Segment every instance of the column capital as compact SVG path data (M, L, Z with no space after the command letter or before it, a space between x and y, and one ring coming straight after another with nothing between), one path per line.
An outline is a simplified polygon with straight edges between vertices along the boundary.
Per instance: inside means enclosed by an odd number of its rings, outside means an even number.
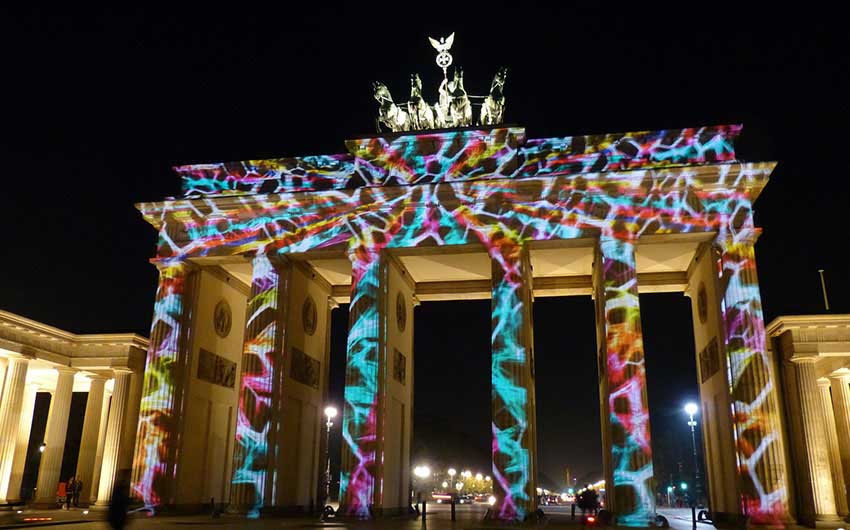
M185 259L173 258L155 258L150 260L150 263L156 267L158 271L162 274L163 270L175 266L181 266L185 268L187 272L193 271L202 269L199 265Z
M830 383L829 379L825 377L822 377L817 379L816 383L817 383L818 387L829 387L831 383Z
M93 375L89 375L85 376L92 382L97 381L106 381L110 378L100 374L91 374Z
M818 361L819 357L815 354L794 354L789 360L793 363L801 364L804 363L814 363Z
M123 374L132 374L133 372L132 368L126 367L113 367L112 369L114 377Z
M846 368L841 368L834 371L827 376L829 379L846 380L850 381L850 369Z
M60 374L76 374L78 370L68 366L56 366L58 367L54 367L54 370Z

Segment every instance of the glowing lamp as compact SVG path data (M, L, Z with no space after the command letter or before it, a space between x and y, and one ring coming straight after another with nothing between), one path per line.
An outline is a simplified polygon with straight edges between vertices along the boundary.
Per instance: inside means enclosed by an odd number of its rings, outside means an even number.
M481 473L477 473L475 477L477 481L482 481L483 479L483 475Z
M43 442L39 447L39 452L42 453L45 451L46 447L46 442Z
M488 497L488 504L492 506L493 505L496 503L496 497L492 495Z
M696 415L698 411L698 407L694 402L690 402L686 404L684 408L685 412L691 416Z
M414 475L421 479L425 479L431 476L431 472L430 468L426 465L423 465L414 467Z
M687 490L688 488L687 484L684 482L683 482L680 484L680 488L683 490Z
M324 409L324 413L327 418L331 419L337 416L338 412L336 408L332 406L329 406Z
M450 477L454 477L457 473L457 471L453 468L449 468L447 472Z

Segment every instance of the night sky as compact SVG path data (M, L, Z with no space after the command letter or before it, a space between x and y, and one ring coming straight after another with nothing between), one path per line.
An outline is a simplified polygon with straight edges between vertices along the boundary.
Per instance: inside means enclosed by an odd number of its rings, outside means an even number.
M847 33L831 12L749 13L718 3L658 12L634 8L539 8L529 1L507 6L478 2L468 11L454 3L379 6L360 2L351 9L238 13L231 9L98 11L0 13L4 99L0 119L3 213L0 308L74 332L149 332L157 272L149 263L157 237L132 204L179 194L179 180L169 169L176 164L344 152L344 139L375 132L371 81L386 82L397 100L405 100L410 73L419 72L429 101L441 76L426 37L457 33L452 53L471 93L485 93L498 66L508 66L506 121L526 127L529 138L743 122L737 153L742 160L780 162L756 207L756 223L765 230L756 247L766 317L824 311L817 270L824 268L833 312L850 312L850 284L845 266L850 169L847 164L850 73ZM415 455L486 471L489 460L489 302L426 303L415 310ZM578 478L600 473L599 422L592 302L589 297L538 299L534 306L541 472L557 486L567 465ZM670 470L690 446L681 405L697 393L689 299L676 294L641 296L657 468ZM333 397L340 401L347 307L334 312Z

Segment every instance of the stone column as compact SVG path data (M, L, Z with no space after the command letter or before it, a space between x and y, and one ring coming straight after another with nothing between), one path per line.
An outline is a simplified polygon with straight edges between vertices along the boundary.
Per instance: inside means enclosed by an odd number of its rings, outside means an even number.
M111 398L111 394L105 389L101 407L101 414L99 422L98 440L94 462L89 496L88 500L89 504L94 504L97 498L103 458L103 452L105 443Z
M844 369L833 373L829 378L831 387L832 401L836 430L845 485L847 492L848 504L850 504L850 370Z
M340 486L340 509L345 515L362 518L370 517L376 493L378 470L381 453L378 427L381 423L380 385L386 376L385 360L380 352L381 323L385 315L382 306L384 297L381 286L385 273L385 264L379 252L362 248L350 254L352 265L352 280L342 427L343 441Z
M253 261L251 296L248 303L241 368L237 422L230 504L237 511L246 513L251 517L258 517L261 507L274 504L273 485L275 463L277 434L280 423L280 386L284 378L283 340L287 320L288 292L290 265L260 254Z
M604 456L606 483L607 506L621 526L649 526L655 517L655 495L646 379L634 242L603 235L600 239L594 262L594 288L597 311L597 336L599 340L599 360Z
M19 495L9 490L13 467L14 457L20 423L21 412L24 399L26 378L29 360L25 358L10 358L0 405L0 503Z
M75 370L65 367L55 369L58 373L57 384L51 399L45 439L46 446L40 461L35 502L37 507L55 507L57 490L60 479L60 474L64 451L72 396Z
M5 383L7 375L7 370L9 362L6 357L0 357L0 397L2 397L3 391L5 387Z
M848 516L848 507L845 484L834 415L830 392L830 381L826 378L819 378L817 382L820 393L820 400L822 408L822 413L817 420L823 423L826 438L835 500L836 508L839 516Z
M9 490L8 498L11 500L21 500L20 493L30 437L35 401L38 389L38 385L30 383L26 385L21 414L17 442L14 457L11 479L9 485Z
M179 454L180 431L183 427L185 381L189 377L191 320L195 303L199 273L193 265L179 260L168 260L156 263L160 273L152 323L149 349L147 355L133 465L132 494L143 501L149 510L162 505L169 505L174 503L176 470ZM99 492L111 491L113 478L103 473L100 479L98 503L105 502ZM111 406L118 409L115 392ZM104 466L115 464L108 463L105 453ZM125 410L122 402L121 413Z
M744 515L754 524L783 524L789 522L787 475L785 467L785 450L777 391L778 386L773 355L767 349L753 243L755 235L754 229L738 228L735 232L719 236L717 242L721 252L724 331L732 412L732 425L735 432L739 490L737 496ZM745 212L745 205L741 204L741 212Z
M527 249L513 242L506 242L491 249L492 269L491 333L492 457L493 485L496 502L492 508L492 516L499 520L520 521L537 509L535 456L536 450L535 423L533 339L532 332L532 278Z
M826 436L822 419L823 407L820 402L821 394L818 388L815 367L816 358L806 357L793 359L801 408L805 450L809 474L809 484L812 490L816 521L838 521L835 503Z
M115 370L114 385L107 425L106 437L104 445L102 466L98 485L97 506L105 506L109 504L119 469L119 455L123 428L127 405L131 376L132 372L128 369Z
M76 477L82 481L83 487L80 497L86 504L91 497L93 474L99 439L100 425L102 414L104 390L106 379L100 376L91 376L90 381L90 387L87 398L84 420L76 471Z

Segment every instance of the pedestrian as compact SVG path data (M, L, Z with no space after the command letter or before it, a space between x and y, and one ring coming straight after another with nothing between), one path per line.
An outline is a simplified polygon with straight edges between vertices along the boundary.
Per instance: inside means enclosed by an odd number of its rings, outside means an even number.
M73 500L75 487L75 482L74 477L70 477L66 484L66 493L65 498L66 510L70 510Z
M83 482L79 479L75 479L74 497L73 499L75 507L79 507L79 500L82 493L83 486Z
M129 507L129 479L130 469L123 469L118 472L114 486L108 512L108 520L111 527L116 530L122 530L126 524L128 507Z

